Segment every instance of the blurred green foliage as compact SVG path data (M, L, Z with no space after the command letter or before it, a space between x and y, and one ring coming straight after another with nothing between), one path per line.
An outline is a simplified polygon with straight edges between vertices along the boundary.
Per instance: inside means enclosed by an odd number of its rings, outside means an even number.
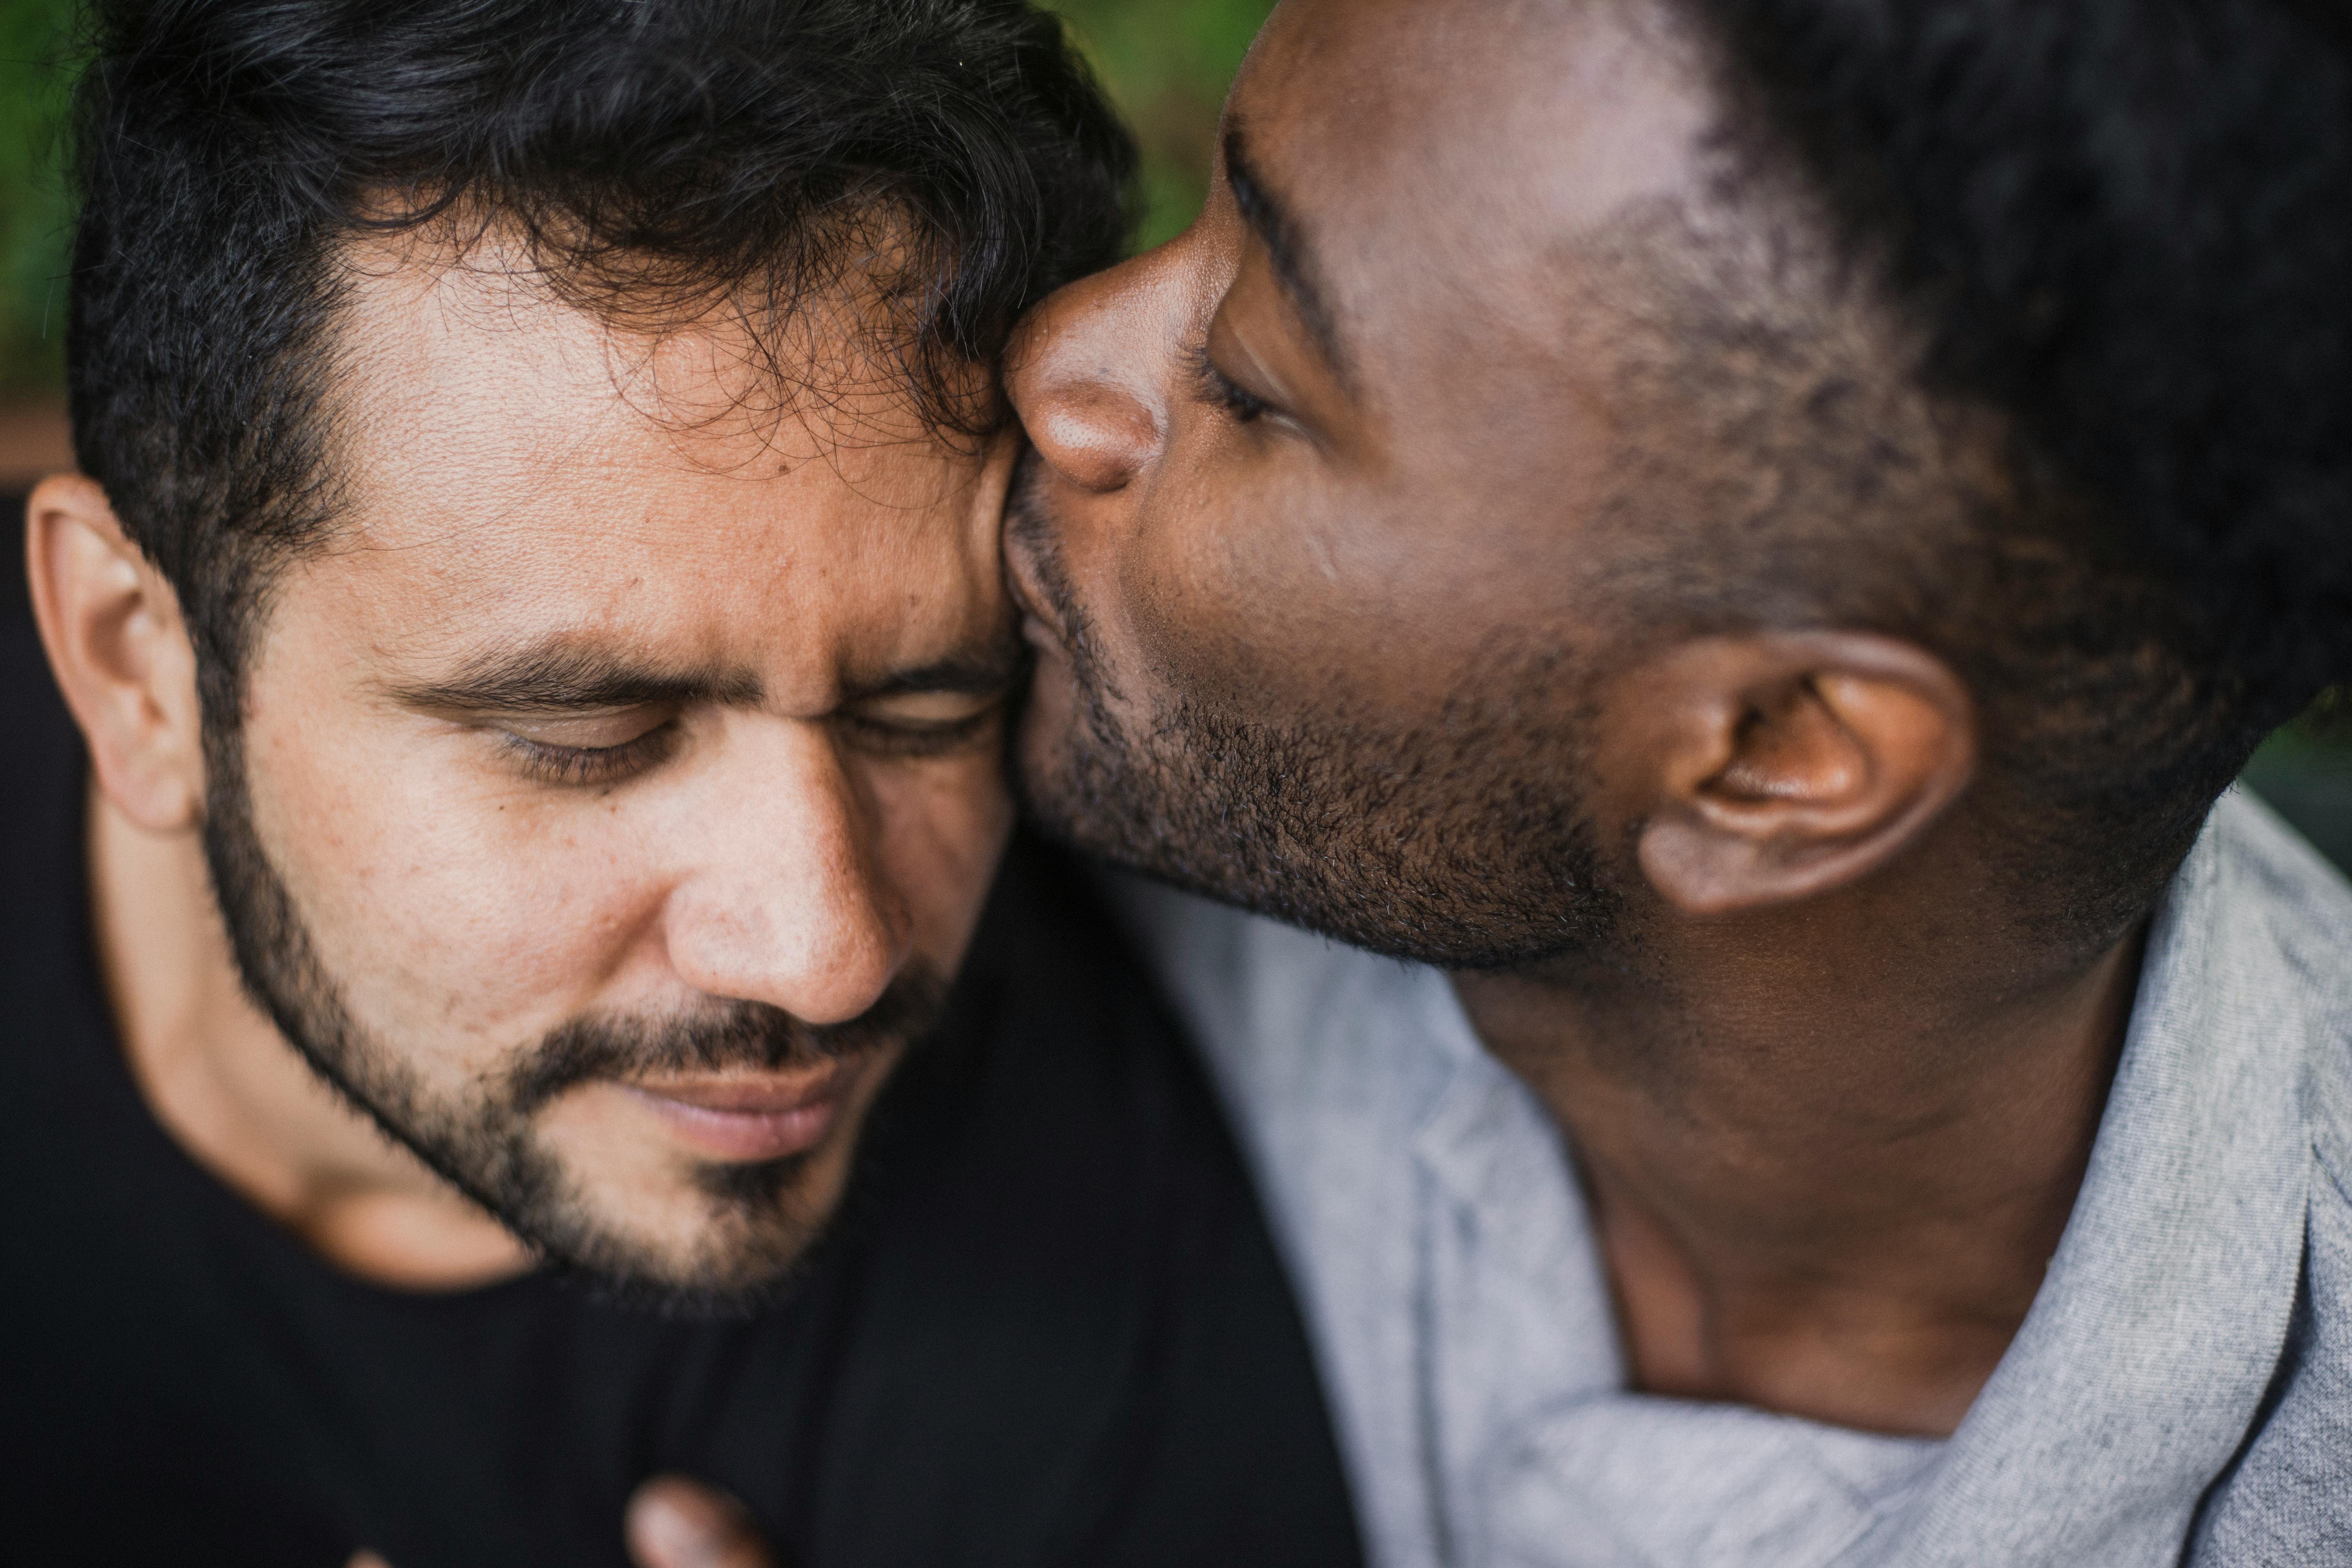
M70 75L68 39L74 0L0 0L0 399L53 392L61 382L64 276L69 204L58 166L59 120ZM1104 82L1134 124L1143 147L1141 242L1153 245L1180 230L1197 211L1204 192L1220 104L1227 84L1273 0L1049 0L1068 20Z
M2278 731L2262 747L2240 781L2267 802L2340 867L2352 874L2352 729L2341 694L2324 700L2306 718Z
M1251 42L1272 9L1273 0L1045 0L1066 17L1110 94L1127 114L1142 147L1143 219L1138 240L1146 248L1171 237L1188 225L1203 200L1223 98Z
M69 77L67 44L73 0L0 0L0 398L52 390L62 376L63 280L69 203L58 168L59 121Z

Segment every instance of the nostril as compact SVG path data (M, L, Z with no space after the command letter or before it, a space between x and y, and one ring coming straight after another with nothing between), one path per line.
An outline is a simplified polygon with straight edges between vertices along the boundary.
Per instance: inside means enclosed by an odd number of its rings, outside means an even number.
M1116 386L1096 384L1072 387L1032 407L1027 431L1042 457L1072 483L1099 493L1122 489L1150 464L1157 451L1162 431L1149 406Z

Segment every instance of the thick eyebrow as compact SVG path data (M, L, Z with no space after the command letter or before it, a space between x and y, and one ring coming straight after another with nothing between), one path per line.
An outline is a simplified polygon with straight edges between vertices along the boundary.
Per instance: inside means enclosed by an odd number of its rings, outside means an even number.
M1287 205L1269 188L1249 156L1243 127L1238 122L1228 129L1223 148L1226 178L1240 214L1268 251L1277 279L1307 330L1309 339L1337 382L1345 389L1350 383L1348 356L1343 353L1310 247Z
M992 696L1011 688L1023 673L1026 660L1016 647L1000 655L950 657L929 665L890 673L870 680L850 683L844 692L844 703L872 701L902 695L942 692L961 695Z
M423 683L394 685L387 689L392 699L412 707L454 712L528 713L570 713L657 704L749 706L761 701L764 688L757 677L742 671L664 669L615 650L558 637L540 644L478 654L448 678Z

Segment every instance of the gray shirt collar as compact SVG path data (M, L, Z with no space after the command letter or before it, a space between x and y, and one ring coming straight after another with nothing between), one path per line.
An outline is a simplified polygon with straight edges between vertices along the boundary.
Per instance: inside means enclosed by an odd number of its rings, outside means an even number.
M1851 1564L2140 1563L2176 1557L2200 1495L2242 1440L2278 1360L2294 1293L2312 1153L2299 1088L2312 1034L2307 987L2283 968L2263 887L2281 834L2258 806L2226 800L2166 898L2154 925L2126 1047L2075 1212L2027 1321L1957 1435L1945 1444L1875 1436L1748 1410L1629 1394L1584 1208L1552 1125L1521 1085L1482 1051L1443 979L1166 892L1130 887L1124 895L1209 1053L1259 1171L1318 1341L1378 1561L1387 1568L1441 1563L1840 1563Z

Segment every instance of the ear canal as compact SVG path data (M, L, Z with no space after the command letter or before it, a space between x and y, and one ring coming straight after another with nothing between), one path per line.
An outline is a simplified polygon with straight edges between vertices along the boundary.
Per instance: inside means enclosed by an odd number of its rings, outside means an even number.
M1869 762L1832 710L1808 682L1791 693L1787 700L1742 725L1731 757L1718 775L1713 789L1722 797L1747 802L1808 802L1823 805L1850 795L1868 783Z
M1681 772L1642 829L1639 850L1645 876L1666 901L1695 916L1722 915L1813 898L1864 879L1899 857L1964 788L1974 769L1972 714L1964 687L1926 651L1866 634L1806 632L1717 639L1690 646L1666 663L1654 701L1690 716L1688 754L1711 765Z

